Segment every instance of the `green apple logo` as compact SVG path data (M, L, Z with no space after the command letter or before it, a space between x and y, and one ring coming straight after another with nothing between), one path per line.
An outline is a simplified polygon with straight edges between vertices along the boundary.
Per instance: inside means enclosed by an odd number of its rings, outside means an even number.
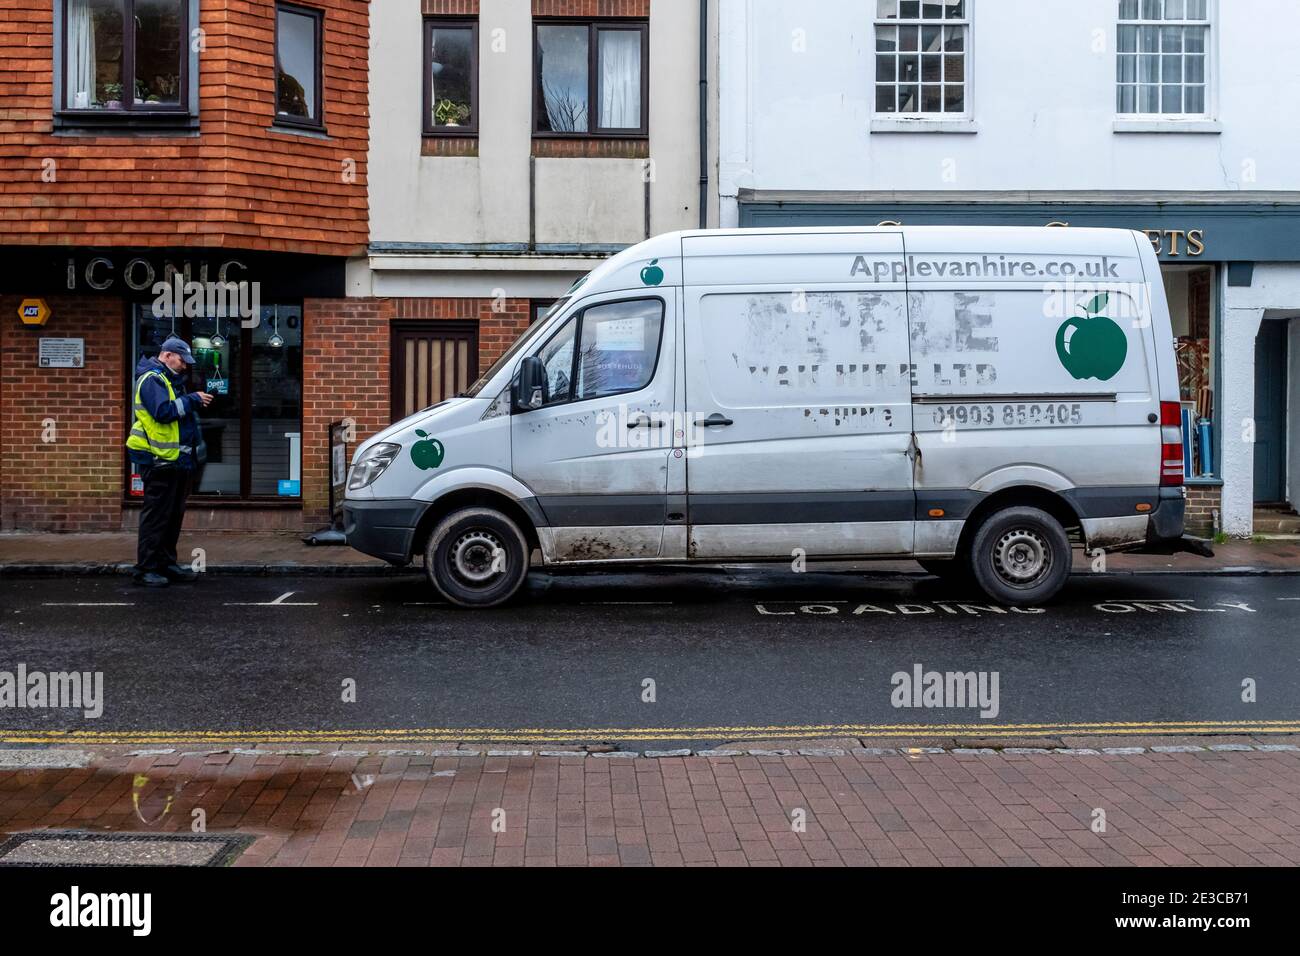
M1125 364L1128 348L1127 336L1122 328L1110 318L1099 314L1108 304L1108 293L1101 293L1083 308L1085 315L1070 318L1059 328L1056 339L1056 348L1060 362L1076 380L1091 378L1103 381L1111 380Z
M641 276L643 283L649 286L658 286L664 281L665 275L663 269L658 266L658 258L650 262L641 272Z
M416 434L425 440L416 443L411 449L411 457L414 464L421 470L433 470L438 468L443 462L445 455L445 448L439 440L429 438L428 433L417 429Z

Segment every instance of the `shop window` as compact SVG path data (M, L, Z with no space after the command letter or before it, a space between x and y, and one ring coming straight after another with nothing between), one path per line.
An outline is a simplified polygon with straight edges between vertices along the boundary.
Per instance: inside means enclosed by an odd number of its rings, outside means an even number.
M1217 443L1217 386L1214 356L1218 347L1213 295L1215 272L1213 267L1191 268L1166 267L1162 272L1171 315L1183 416L1186 473L1189 478L1217 478L1220 474L1216 454Z
M645 67L648 57L648 23L636 21L562 21L540 20L536 22L534 52L535 132L549 136L574 136L647 135L649 85Z
M104 125L185 119L190 111L190 82L198 58L187 47L190 0L61 0L62 28L57 46L57 64L62 87L58 108L61 126L83 124Z
M131 367L126 377L128 394L134 385L134 371L141 358L156 356L164 339L175 333L190 343L196 362L187 379L188 391L205 391L213 395L212 405L200 412L202 432L207 449L207 462L196 475L194 495L227 500L299 500L301 491L303 329L301 306L263 306L257 326L245 329L239 319L217 314L190 318L154 314L151 304L140 304L133 309Z
M322 47L323 11L282 3L276 5L276 103L275 124L317 129L323 126L321 101L322 93Z
M476 21L461 21L427 18L424 22L425 89L424 135L471 136L478 131L478 41Z

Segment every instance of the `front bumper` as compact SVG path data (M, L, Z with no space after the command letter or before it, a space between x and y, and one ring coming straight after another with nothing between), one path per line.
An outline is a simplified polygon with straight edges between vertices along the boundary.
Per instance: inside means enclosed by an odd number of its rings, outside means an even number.
M361 552L398 565L405 565L412 559L411 550L416 530L424 513L429 506L427 502L380 500L369 501L347 500L343 504L344 530L348 545Z

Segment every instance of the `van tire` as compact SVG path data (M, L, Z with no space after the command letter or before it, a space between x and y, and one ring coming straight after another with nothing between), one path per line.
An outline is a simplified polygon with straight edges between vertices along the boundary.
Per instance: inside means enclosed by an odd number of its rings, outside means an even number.
M1003 605L1034 605L1047 602L1062 589L1071 571L1072 552L1069 540L1061 524L1045 511L1031 507L1013 507L994 513L981 524L973 537L969 555L970 570L975 582L985 594Z
M440 594L453 604L464 608L491 608L507 602L519 590L527 575L531 553L524 535L516 523L506 515L493 509L476 507L457 511L442 519L433 530L425 550L425 570L430 581ZM499 548L500 566L493 568Z

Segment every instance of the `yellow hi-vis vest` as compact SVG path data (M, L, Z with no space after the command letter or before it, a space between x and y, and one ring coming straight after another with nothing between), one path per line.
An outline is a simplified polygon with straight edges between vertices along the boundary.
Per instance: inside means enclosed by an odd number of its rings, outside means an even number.
M157 376L166 387L169 399L174 402L176 397L173 387L167 377L158 371L150 371L141 375L137 381L134 394L134 422L126 444L128 449L150 453L160 460L176 462L181 453L179 420L166 423L161 423L154 419L141 401L141 388L148 376Z

